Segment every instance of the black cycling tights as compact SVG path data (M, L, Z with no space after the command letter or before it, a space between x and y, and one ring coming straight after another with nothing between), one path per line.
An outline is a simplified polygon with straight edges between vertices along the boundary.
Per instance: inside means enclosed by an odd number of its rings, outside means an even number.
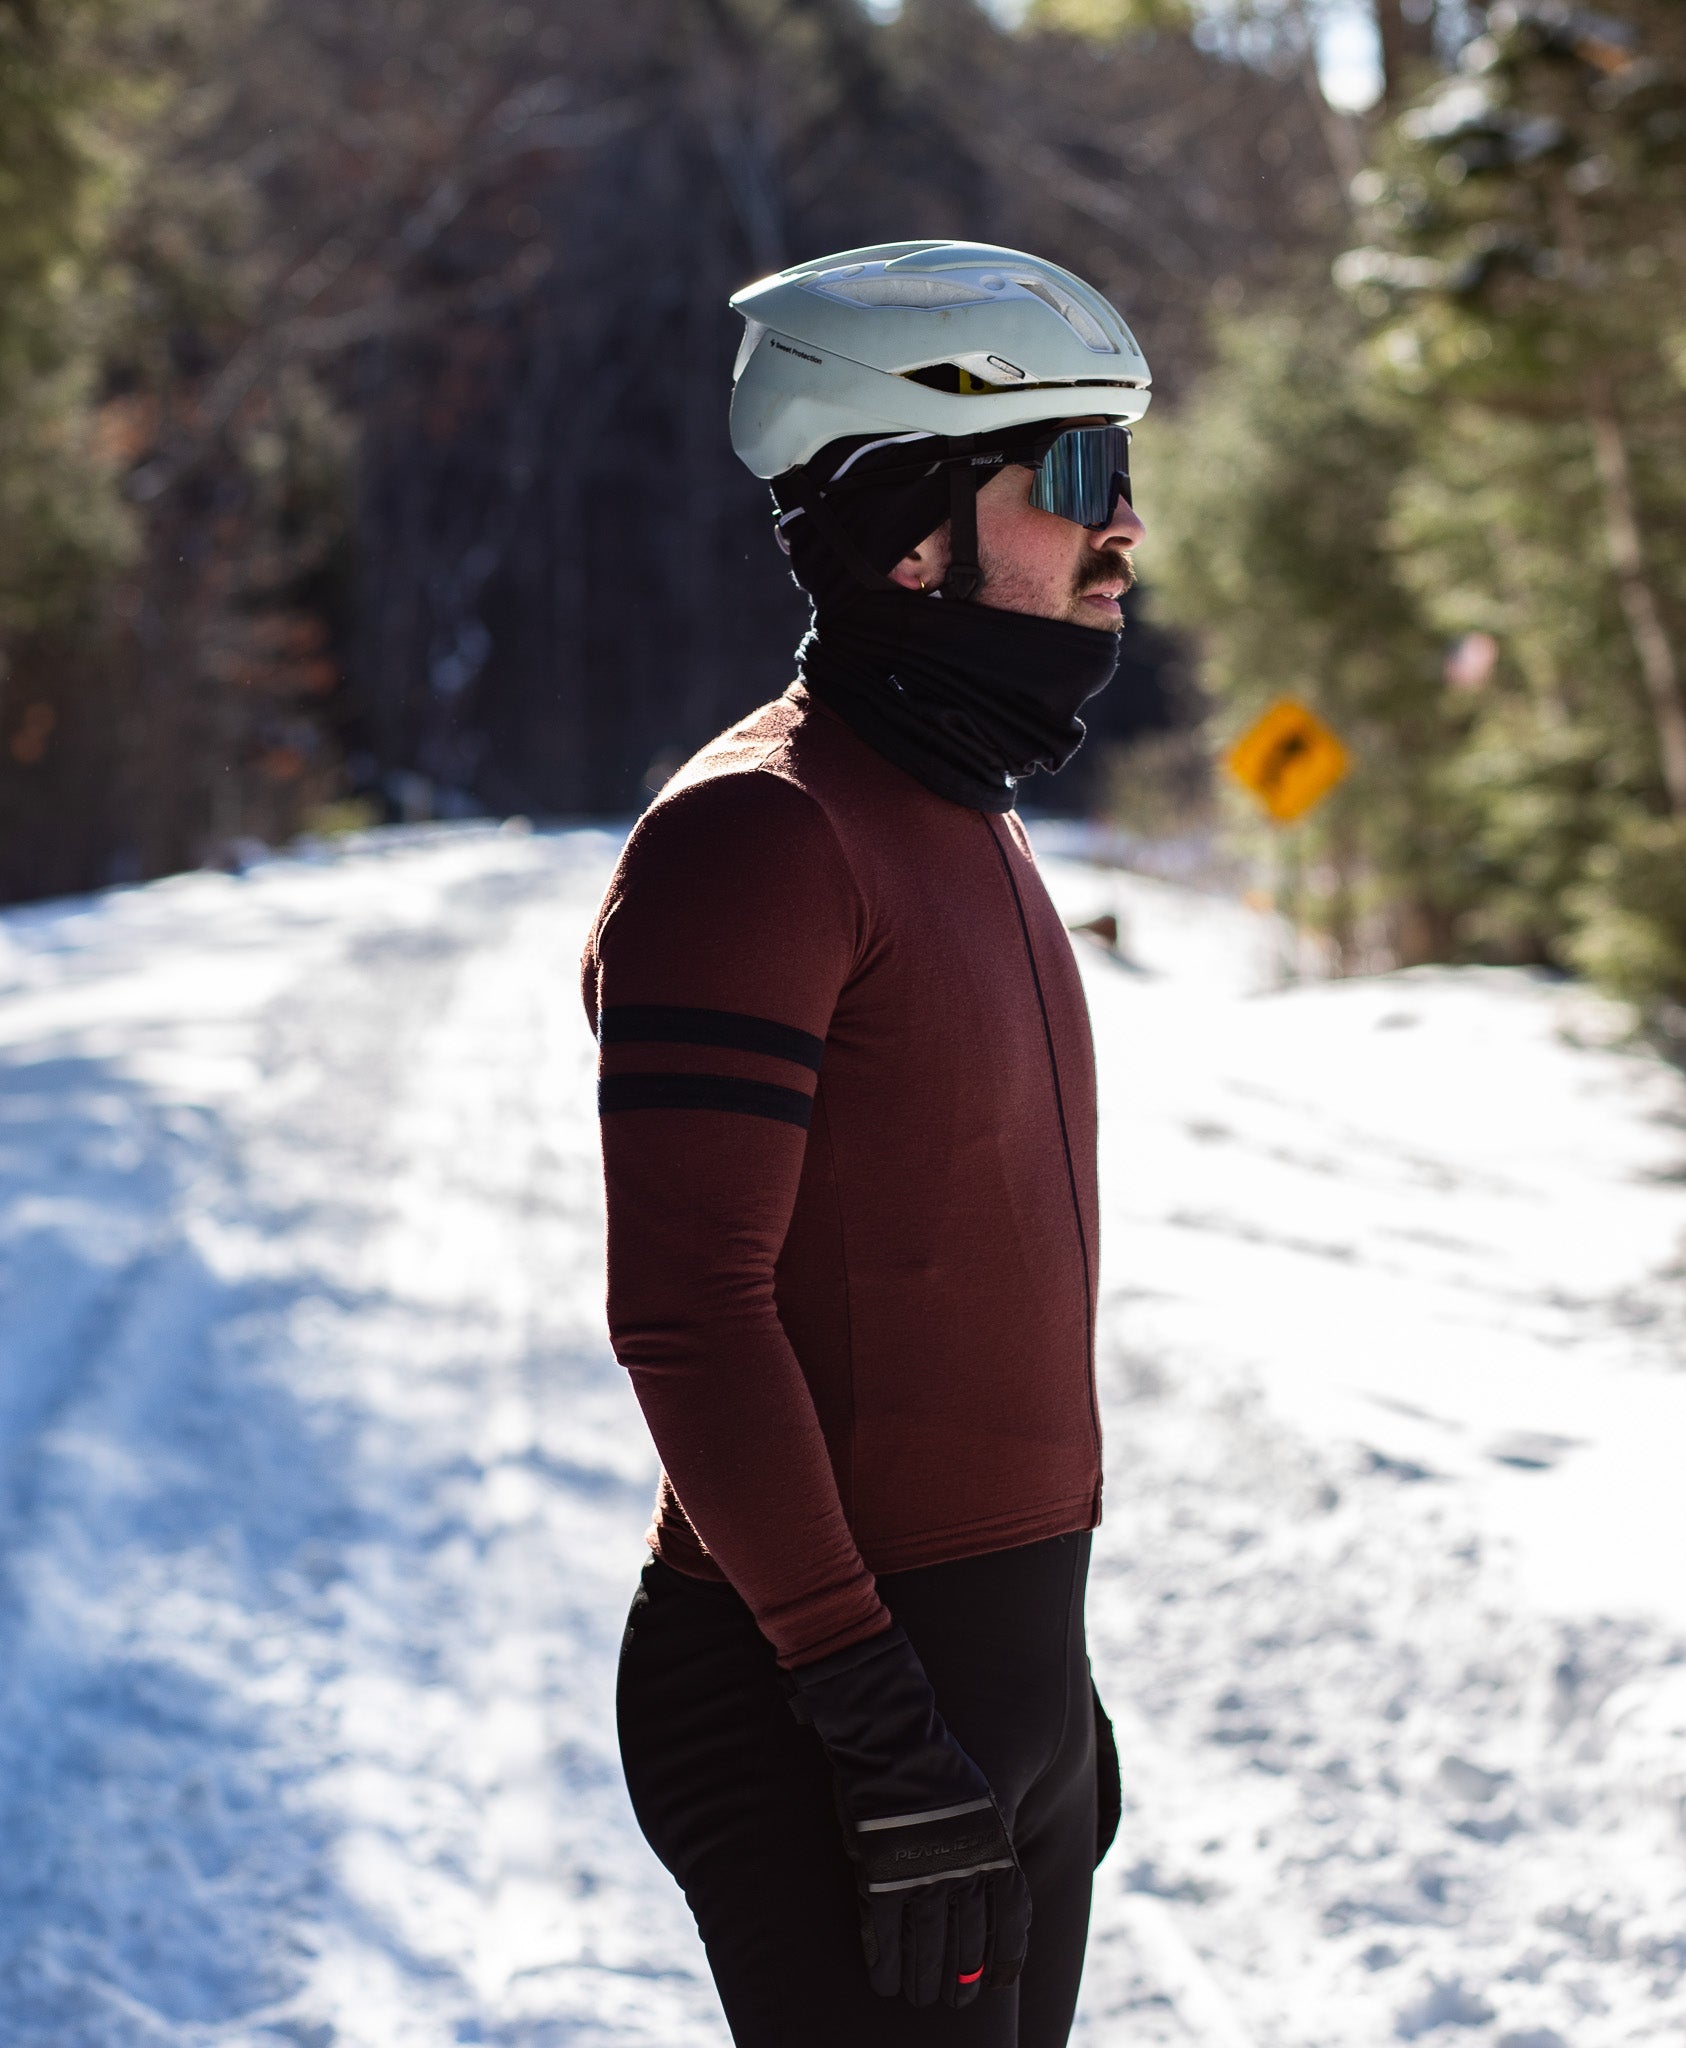
M949 1728L987 1776L1007 1820L1034 1899L1028 1958L1021 1980L959 2009L880 1998L867 1985L854 1890L819 1740L791 1716L772 1651L730 1586L693 1580L652 1559L634 1598L620 1664L617 1706L622 1757L636 1818L656 1854L681 1885L697 1921L736 2048L1064 2048L1082 1971L1097 1841L1097 1725L1082 1622L1090 1539L1086 1532L965 1560L881 1576L881 1596L920 1654Z

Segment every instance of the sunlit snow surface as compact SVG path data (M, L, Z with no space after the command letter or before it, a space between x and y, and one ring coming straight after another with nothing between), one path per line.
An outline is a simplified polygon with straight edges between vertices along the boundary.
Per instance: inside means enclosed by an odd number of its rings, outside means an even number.
M613 1748L611 1674L655 1468L601 1324L601 1208L578 944L616 849L609 833L521 836L473 827L377 836L332 858L283 861L0 918L0 2048L387 2048L387 2044L724 2048L726 2036L684 1907L630 1820ZM1518 973L1426 971L1272 994L1274 932L1250 913L1141 879L1048 861L1067 915L1121 914L1122 959L1080 938L1101 1061L1105 1216L1102 1347L1110 1490L1089 1605L1095 1666L1125 1750L1126 1825L1100 1876L1078 2048L1357 2048L1398 2039L1486 2048L1678 2046L1686 2026L1686 1488L1686 1083L1614 1042L1615 1020L1583 994Z

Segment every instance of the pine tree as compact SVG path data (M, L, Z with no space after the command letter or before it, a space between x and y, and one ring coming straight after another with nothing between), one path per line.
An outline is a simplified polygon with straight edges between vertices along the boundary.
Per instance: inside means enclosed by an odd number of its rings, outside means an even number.
M0 0L0 896L41 893L96 878L105 825L89 801L110 784L114 706L104 596L137 547L136 523L117 491L121 460L100 411L103 344L118 310L103 266L126 165L118 134L143 90L112 61L123 22L115 0Z
M1468 858L1469 822L1449 775L1464 737L1465 715L1441 686L1442 641L1400 573L1390 531L1394 491L1414 452L1412 414L1367 377L1356 324L1316 294L1222 326L1218 365L1175 418L1156 417L1140 437L1141 501L1149 527L1143 562L1157 602L1200 641L1206 682L1217 697L1216 738L1225 744L1278 696L1294 696L1325 715L1350 748L1353 775L1292 838L1308 843L1313 892L1300 911L1329 930L1349 966L1369 957L1379 940L1404 961L1448 956L1482 879Z
M1374 326L1373 360L1383 384L1415 401L1421 421L1417 455L1396 499L1395 536L1404 576L1445 631L1491 630L1503 655L1473 719L1457 778L1478 813L1477 843L1491 880L1475 925L1490 944L1578 961L1652 1006L1686 996L1686 548L1686 12L1664 0L1624 0L1598 15L1539 1L1496 6L1454 75L1404 114L1359 189L1372 239L1339 262L1336 275Z
M111 465L97 430L94 408L103 317L100 266L121 160L92 141L98 115L127 92L103 59L98 43L112 16L106 0L68 0L46 7L33 0L0 0L0 673L20 636L75 618L98 567L120 556L129 536L109 486Z
M251 328L257 283L273 260L262 251L263 209L241 164L195 161L194 141L227 93L205 87L250 16L240 5L206 18L169 0L0 0L0 902L155 874L216 857L237 836L286 837L324 777L320 721L310 697L334 677L299 591L339 529L344 484L332 475L337 425L307 370L295 364L223 404L217 380Z
M1656 0L1631 0L1622 17L1593 16L1537 2L1493 9L1490 32L1465 48L1458 74L1401 119L1386 165L1364 188L1386 240L1343 258L1337 274L1380 311L1393 297L1382 340L1403 384L1448 406L1462 404L1551 427L1577 421L1596 477L1600 526L1636 669L1655 730L1659 782L1670 810L1686 815L1686 683L1679 651L1686 622L1686 580L1664 538L1677 523L1686 427L1677 359L1686 268L1686 13Z

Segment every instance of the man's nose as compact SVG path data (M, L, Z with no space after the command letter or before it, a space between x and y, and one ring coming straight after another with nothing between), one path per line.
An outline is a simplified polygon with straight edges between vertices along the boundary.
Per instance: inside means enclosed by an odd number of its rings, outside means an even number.
M1145 536L1145 526L1127 501L1121 495L1115 502L1111 518L1104 527L1090 529L1091 543L1097 547L1121 544L1126 550L1135 548Z

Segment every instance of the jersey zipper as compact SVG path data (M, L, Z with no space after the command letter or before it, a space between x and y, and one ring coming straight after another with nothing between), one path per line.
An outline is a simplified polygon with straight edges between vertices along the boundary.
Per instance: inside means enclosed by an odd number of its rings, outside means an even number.
M1100 1429L1095 1369L1094 1290L1086 1232L1084 1227L1052 1027L1039 968L1021 894L1005 847L991 814L980 814L1002 866L1013 900L1041 1017L1084 1280L1085 1339L1087 1383L1093 1447L1098 1475L1100 1459Z

